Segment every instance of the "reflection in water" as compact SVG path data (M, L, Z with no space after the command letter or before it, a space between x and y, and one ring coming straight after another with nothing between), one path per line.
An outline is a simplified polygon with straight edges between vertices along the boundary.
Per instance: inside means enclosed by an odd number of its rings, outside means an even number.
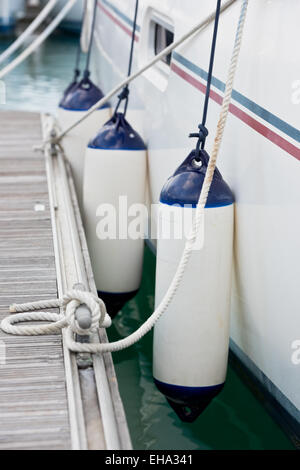
M63 91L71 80L74 66L77 40L72 36L67 36L55 35L52 39L43 44L39 49L24 62L4 78L6 89L6 106L1 105L1 109L20 109L26 111L34 111L55 112L59 100ZM0 51L3 51L10 43L13 39L2 39L0 42Z
M135 449L167 449L171 450L212 449L283 449L292 448L288 440L257 401L230 368L225 389L198 419L195 423L189 424L181 422L155 387L152 380L152 333L148 335L136 345L124 351L113 354L120 387ZM1 109L17 109L31 111L55 112L63 91L72 79L77 42L75 37L57 34L44 45L23 64L5 78L7 90L7 104ZM143 282L140 292L123 310L117 317L109 333L110 340L116 340L126 336L138 328L153 310L154 298L155 259L150 251L146 248ZM0 50L4 50L10 41L0 39Z

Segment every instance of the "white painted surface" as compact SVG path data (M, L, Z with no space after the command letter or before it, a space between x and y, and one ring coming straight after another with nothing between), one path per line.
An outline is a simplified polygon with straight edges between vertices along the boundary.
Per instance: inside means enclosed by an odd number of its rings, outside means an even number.
M62 142L66 156L71 165L77 196L81 208L82 206L83 177L84 169L84 161L86 148L90 139L96 136L96 135L104 124L109 120L111 113L110 108L105 108L97 111L91 115L77 127L70 132L67 136L65 136ZM85 111L70 111L62 108L58 108L58 121L60 126L63 130L74 123L86 113Z
M144 244L143 238L135 239L128 238L125 232L125 239L99 239L99 224L106 212L100 213L102 204L110 204L116 209L117 222L119 218L119 196L127 196L128 209L134 204L144 204L145 198L146 168L146 151L104 150L87 148L85 160L83 203L83 216L89 250L97 289L105 292L116 293L125 293L137 290L140 284L142 272Z
M233 234L233 205L222 207L205 209L204 224L204 245L202 249L193 251L185 275L174 299L164 314L157 323L154 329L153 363L154 377L165 383L176 385L195 387L217 385L225 382L229 341L229 324L231 281ZM175 273L185 244L185 240L164 240L159 237L157 245L156 286L156 306L160 303ZM168 220L174 230L174 223L170 222L170 211L178 212L193 211L196 209L176 208L160 203L159 217Z

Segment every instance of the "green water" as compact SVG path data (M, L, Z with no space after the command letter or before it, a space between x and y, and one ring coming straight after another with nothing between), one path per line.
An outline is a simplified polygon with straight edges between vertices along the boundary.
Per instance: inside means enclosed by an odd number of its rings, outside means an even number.
M149 334L135 346L125 351L114 354L114 361L131 434L134 448L157 450L161 449L178 450L207 449L292 449L290 442L230 367L225 388L194 424L183 424L171 409L162 395L157 391L152 381L152 334ZM55 112L57 104L65 87L72 76L76 44L76 39L71 36L56 35L22 65L5 79L7 91L7 102L1 109L17 109L31 111L48 111ZM154 296L155 257L146 247L142 287L136 298L130 302L118 316L109 332L109 339L114 340L122 338L133 332L153 312ZM0 50L4 49L10 40L0 40Z

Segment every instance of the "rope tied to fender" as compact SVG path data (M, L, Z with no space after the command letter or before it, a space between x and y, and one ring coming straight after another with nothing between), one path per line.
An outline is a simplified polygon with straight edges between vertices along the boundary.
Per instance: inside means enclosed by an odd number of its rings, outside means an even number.
M90 71L90 66L91 54L94 41L94 37L96 21L98 7L97 9L97 0L94 0L93 15L92 19L91 34L90 38L89 45L86 57L86 63L85 68L83 74L83 78L84 80L88 80L90 76L91 72Z
M191 138L196 138L198 139L195 150L195 160L200 162L200 145L202 150L205 148L206 139L209 133L207 128L205 126L207 117L209 101L212 79L212 75L214 63L217 38L218 28L221 9L221 0L217 0L216 13L215 15L214 28L211 47L209 66L206 89L204 105L202 118L202 122L198 126L199 132L195 133L190 133L189 136Z
M127 77L130 77L132 68L133 60L134 44L136 37L137 21L137 17L139 5L139 0L136 0L134 16L132 33L131 34L131 46L130 50L128 68ZM118 101L114 112L114 116L116 116L121 103L121 102L125 100L124 110L123 112L124 118L126 115L128 106L130 90L129 89L129 84L126 84L119 95L116 97L118 97Z
M111 319L108 314L104 303L101 299L89 292L73 289L65 294L61 299L57 299L45 300L20 304L14 304L10 306L10 312L14 314L5 318L1 321L1 328L6 334L29 336L56 334L60 333L63 328L69 328L73 334L77 334L83 336L90 335L97 332L100 327L106 328L111 325ZM80 305L85 305L89 308L91 315L91 322L89 327L85 328L80 327L76 318L76 311ZM50 324L38 325L26 325L16 326L16 324L26 322L37 322L35 321L51 322ZM48 312L40 311L36 312L36 310L52 308L59 308L63 309L63 313Z

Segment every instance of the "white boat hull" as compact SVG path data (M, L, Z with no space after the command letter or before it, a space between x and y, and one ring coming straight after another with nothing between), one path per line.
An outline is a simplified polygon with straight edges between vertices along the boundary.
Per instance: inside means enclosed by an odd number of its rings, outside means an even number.
M300 54L298 45L299 31L300 3L296 0L279 0L272 2L252 0L249 5L245 31L229 116L218 163L219 169L233 191L236 199L234 258L234 275L231 310L231 341L233 350L247 367L292 420L294 434L300 436L300 362L297 358L295 350L300 339L300 301L299 290L300 268L300 221L298 215L300 204L300 136L299 125L300 83L296 81ZM136 81L131 88L131 99L129 113L138 111L143 118L144 137L148 143L150 203L158 203L161 187L194 144L188 138L189 133L196 130L201 117L207 74L212 28L212 24L173 53L171 67L159 64ZM99 11L94 54L94 69L103 90L108 92L126 73L134 8L134 2L115 0L98 0ZM134 68L140 67L153 55L149 23L154 13L173 25L176 39L213 10L212 2L201 2L190 0L187 10L180 1L140 1ZM241 3L237 2L221 16L209 112L207 126L210 132L206 146L207 152L211 150L222 99ZM150 243L155 246L154 238Z

